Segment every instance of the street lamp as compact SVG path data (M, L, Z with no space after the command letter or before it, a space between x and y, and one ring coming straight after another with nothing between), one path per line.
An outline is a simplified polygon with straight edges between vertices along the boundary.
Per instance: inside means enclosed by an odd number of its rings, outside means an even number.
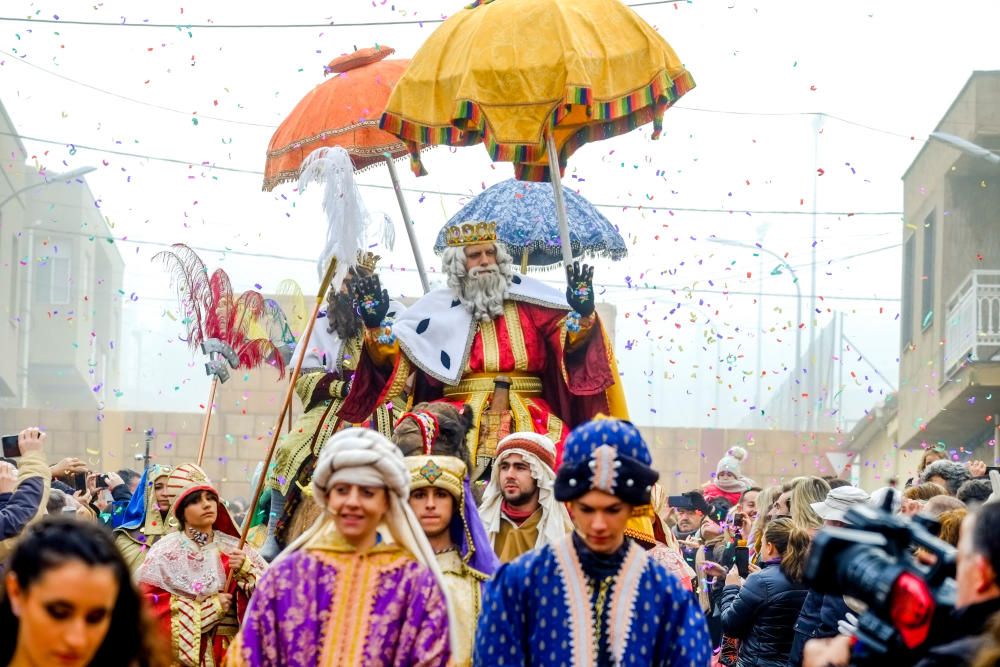
M801 347L802 295L798 277L794 269L785 258L772 251L765 248L759 243L752 244L728 239L722 239L715 237L708 237L707 241L723 245L744 248L769 255L778 260L779 265L771 274L776 275L781 267L787 269L793 280L793 284L797 294L796 301L795 350L794 374L796 378L801 356ZM796 420L795 429L799 428L798 410L796 413ZM758 321L758 336L760 335L761 323ZM759 372L757 381L760 382Z
M1000 165L1000 155L990 150L972 142L957 136L940 132L932 132L929 136L929 138L949 145L960 150L965 153L985 160L995 165Z
M0 202L0 209L12 200L27 191L35 188L47 186L60 182L64 182L69 181L94 171L96 171L96 167L90 166L84 166L62 174L55 174L50 178L46 178L39 182L31 184L13 192L10 195Z

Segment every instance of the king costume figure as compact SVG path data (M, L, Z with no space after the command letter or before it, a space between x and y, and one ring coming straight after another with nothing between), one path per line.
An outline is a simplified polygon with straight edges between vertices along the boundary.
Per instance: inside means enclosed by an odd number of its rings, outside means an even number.
M340 411L363 346L365 327L355 310L350 290L351 281L374 275L379 256L367 252L359 253L357 265L352 268L339 291L332 288L327 297L327 311L319 313L308 347L297 348L295 356L304 354L302 370L295 387L304 409L289 433L283 436L276 450L275 463L269 472L270 504L267 538L260 553L269 562L297 535L289 531L290 519L301 505L303 490L309 488L316 458L322 445L338 430L353 423L340 418ZM368 414L354 423L368 425L388 437L398 416L390 401L402 391L405 378L385 391L386 400L373 405ZM404 309L400 304L392 302L386 312L387 321ZM308 527L308 520L301 528Z
M613 419L598 419L575 429L566 440L563 460L555 482L556 500L568 503L576 531L554 544L546 545L502 566L488 586L477 631L474 664L500 666L573 665L577 667L681 667L706 667L713 653L707 627L698 603L662 565L649 557L644 549L626 536L626 527L631 517L651 514L651 490L659 475L652 469L650 451L633 424Z
M407 309L390 327L383 326L390 303L376 276L356 282L354 290L357 308L368 330L351 391L340 411L341 417L351 421L364 417L384 401L399 379L415 374L410 402L445 400L459 407L466 403L472 408L473 424L468 436L474 480L482 480L494 458L498 442L510 432L527 431L548 435L557 445L557 453L570 428L602 412L625 417L627 413L611 350L595 309L592 268L576 263L567 269L569 285L564 294L528 276L515 274L511 256L497 239L495 223L479 222L450 227L442 260L448 287L431 291Z

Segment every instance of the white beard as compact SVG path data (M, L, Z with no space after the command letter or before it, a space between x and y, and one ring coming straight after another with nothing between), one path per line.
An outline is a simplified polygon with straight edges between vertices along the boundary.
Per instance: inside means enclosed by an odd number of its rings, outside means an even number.
M510 279L502 273L497 265L488 267L475 267L469 271L468 275L461 278L458 298L467 310L471 312L474 319L481 322L492 320L503 313L503 303L506 297Z

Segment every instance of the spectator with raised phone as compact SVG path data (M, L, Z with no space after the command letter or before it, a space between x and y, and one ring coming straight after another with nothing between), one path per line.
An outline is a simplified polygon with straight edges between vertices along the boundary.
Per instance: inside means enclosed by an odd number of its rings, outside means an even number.
M16 449L12 451L8 444L10 436L5 436L5 453L16 454L16 465L9 461L0 461L0 563L4 562L13 549L17 538L28 525L41 518L45 513L51 479L51 473L44 456L43 443L47 435L37 428L28 428L17 434Z

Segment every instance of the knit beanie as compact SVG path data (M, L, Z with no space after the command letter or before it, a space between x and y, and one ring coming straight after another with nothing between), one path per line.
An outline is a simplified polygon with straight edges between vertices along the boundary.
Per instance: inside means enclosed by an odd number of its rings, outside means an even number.
M739 446L733 446L728 450L726 455L719 460L716 473L728 472L739 478L743 477L741 466L741 462L747 457L747 450Z

